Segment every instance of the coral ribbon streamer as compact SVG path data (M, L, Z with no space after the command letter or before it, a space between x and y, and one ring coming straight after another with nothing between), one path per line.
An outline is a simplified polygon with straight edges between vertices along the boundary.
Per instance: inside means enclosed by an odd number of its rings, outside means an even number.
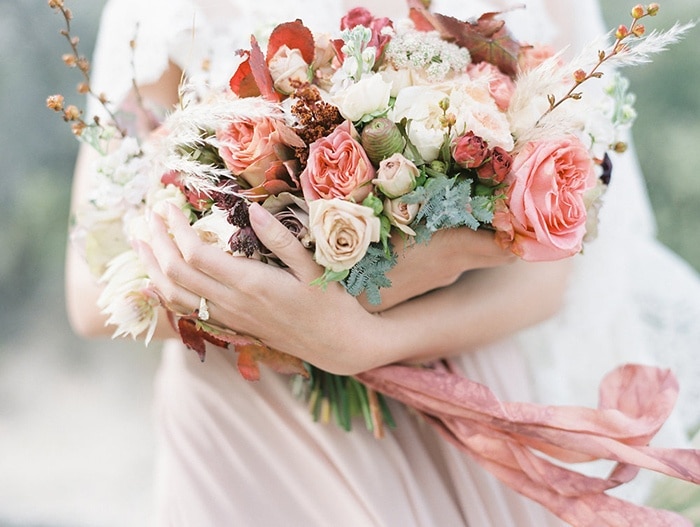
M396 365L382 367L356 376L366 385L417 410L449 441L468 454L506 485L539 503L574 527L636 527L642 525L661 527L692 527L692 522L675 513L636 505L608 495L605 491L632 480L642 468L700 484L700 450L655 448L648 445L668 417L676 401L678 390L676 379L670 371L648 366L630 364L619 367L607 375L601 383L598 409L569 406L549 406L530 403L500 402L487 387L459 375L447 362L437 367L424 368ZM603 459L617 462L607 478L590 477L548 459L570 463Z

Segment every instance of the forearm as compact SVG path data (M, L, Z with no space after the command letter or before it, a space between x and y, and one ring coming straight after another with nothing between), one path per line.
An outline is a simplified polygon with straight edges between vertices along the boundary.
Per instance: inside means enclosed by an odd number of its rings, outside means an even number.
M381 320L376 329L381 333L369 340L378 339L374 357L364 357L372 367L395 362L419 362L470 351L489 343L499 340L547 319L557 312L563 301L572 264L571 259L554 262L533 264L520 261L508 266L474 271L465 274L452 286L438 290L399 305L378 315Z

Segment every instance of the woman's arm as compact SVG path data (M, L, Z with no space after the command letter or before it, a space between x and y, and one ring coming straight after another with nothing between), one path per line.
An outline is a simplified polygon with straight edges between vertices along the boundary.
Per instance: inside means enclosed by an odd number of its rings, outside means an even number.
M518 263L468 272L454 284L400 304L379 314L370 314L336 282L325 288L309 284L323 273L307 250L275 219L260 206L254 204L250 211L251 222L262 242L287 264L287 270L240 257L232 257L219 249L201 242L180 211L171 206L166 219L155 216L151 219L152 246L140 244L139 251L154 283L168 304L196 309L201 295L208 300L212 319L224 326L259 338L271 347L295 355L327 371L342 374L352 374L392 362L423 361L466 351L502 338L551 316L559 307L565 291L570 261L541 264ZM434 265L412 270L428 274Z
M106 326L106 318L96 307L101 288L84 259L69 241L66 249L65 286L66 303L69 321L73 329L78 335L89 338L110 335L114 329ZM179 69L172 64L154 85L139 87L139 93L146 104L164 108L172 107L176 102L181 73ZM79 152L74 175L71 198L71 217L84 204L90 191L91 177L90 172L92 166L98 158L99 154L86 144L82 144ZM163 322L158 324L159 337L175 336L168 323ZM139 115L139 121L145 123L151 120L144 115Z

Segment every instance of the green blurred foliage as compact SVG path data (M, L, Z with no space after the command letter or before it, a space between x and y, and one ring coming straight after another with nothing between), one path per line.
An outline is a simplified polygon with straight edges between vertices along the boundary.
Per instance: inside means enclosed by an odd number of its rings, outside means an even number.
M638 118L633 129L636 150L646 181L651 202L657 218L658 238L700 271L700 237L697 232L700 225L700 147L700 88L700 27L694 27L686 39L655 58L653 63L629 69L623 72L631 80L631 91L637 95ZM644 23L648 30L669 28L675 21L685 22L700 19L700 4L695 0L674 0L674 2L661 2L661 9L657 17L644 19ZM628 0L606 0L602 4L611 28L629 21L629 11L633 3Z
M0 174L3 191L0 195L0 205L3 211L0 235L0 296L3 305L0 311L0 336L5 340L26 330L29 322L39 317L53 317L59 326L68 332L63 306L63 261L72 171L78 144L61 118L44 107L46 97L53 93L63 93L69 102L84 106L85 97L77 94L75 88L80 79L77 70L69 70L62 62L61 55L69 51L68 42L58 33L65 26L62 17L52 11L44 0L0 0L0 113L3 123L0 141L3 168ZM89 57L93 48L97 22L104 0L73 0L70 4L75 14L72 32L80 37L80 50Z

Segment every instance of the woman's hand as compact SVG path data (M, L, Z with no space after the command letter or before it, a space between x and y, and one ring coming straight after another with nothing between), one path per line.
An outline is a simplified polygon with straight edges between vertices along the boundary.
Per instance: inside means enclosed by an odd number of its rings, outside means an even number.
M433 290L448 286L456 282L463 273L477 269L491 268L512 263L517 259L511 251L500 248L495 241L493 232L484 229L474 230L466 227L441 230L433 234L429 243L420 244L399 235L393 236L391 240L398 255L397 265L388 272L387 277L392 281L392 287L381 290L381 303L377 305L370 304L362 294L359 300L368 311L375 312L382 311L408 300Z
M252 205L250 209L251 221L261 242L274 249L276 254L289 268L283 269L242 257L235 257L201 241L180 210L172 206L168 210L165 220L155 214L151 219L151 245L140 243L137 248L152 280L169 309L182 313L192 313L199 305L201 297L206 297L212 321L235 331L256 337L272 348L294 355L328 371L341 374L355 373L378 365L377 358L367 352L379 343L364 342L368 336L384 334L375 327L380 322L378 318L366 312L355 298L348 294L339 283L331 283L325 288L309 285L324 272L313 260L311 255L286 228L259 205Z

